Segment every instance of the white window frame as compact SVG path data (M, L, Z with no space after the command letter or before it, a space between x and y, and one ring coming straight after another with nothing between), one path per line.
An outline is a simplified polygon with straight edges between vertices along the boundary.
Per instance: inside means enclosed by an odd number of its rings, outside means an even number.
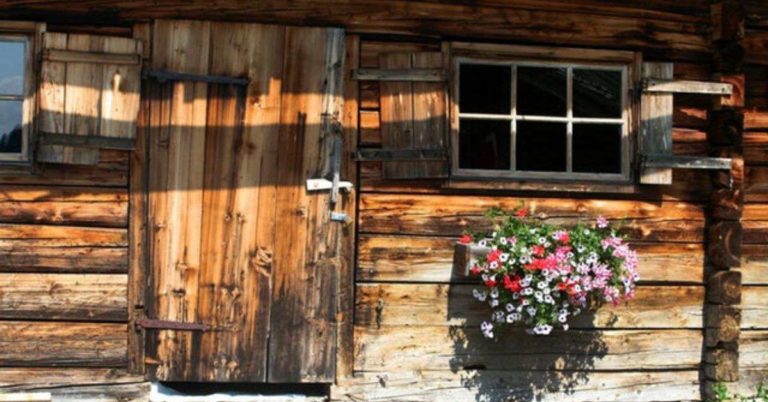
M0 100L22 101L22 124L21 149L19 153L0 153L0 163L27 162L30 160L30 141L34 111L35 78L33 66L34 52L34 39L32 35L26 34L8 33L0 32L0 41L24 42L25 46L24 75L24 84L22 95L10 95L0 94Z
M513 58L502 60L479 57L453 57L453 105L452 109L454 114L451 139L452 157L452 177L478 178L537 179L567 181L627 182L631 181L631 143L630 139L632 131L632 106L630 100L630 64L614 64L595 62L564 62L544 60L522 60ZM468 169L459 167L459 142L460 118L487 119L510 121L510 170ZM510 92L511 96L511 112L505 115L472 113L461 113L459 107L459 68L460 64L500 65L510 66L512 76ZM567 129L566 172L522 171L516 169L516 149L517 121L537 121L566 123ZM524 116L518 115L516 106L517 70L518 66L567 68L567 113L565 117L543 116L528 115ZM572 153L573 123L621 124L621 173L600 173L572 172ZM621 103L622 113L621 118L586 118L573 116L573 68L583 69L620 71L622 75Z

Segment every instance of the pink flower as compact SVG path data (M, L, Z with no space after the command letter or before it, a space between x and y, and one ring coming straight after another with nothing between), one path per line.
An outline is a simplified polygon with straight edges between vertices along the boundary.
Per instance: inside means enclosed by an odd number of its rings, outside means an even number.
M596 221L597 223L597 227L600 228L604 228L608 227L609 222L608 221L605 217L601 216L598 216Z
M472 239L470 235L466 234L464 234L459 240L460 243L463 244L467 244L471 243Z

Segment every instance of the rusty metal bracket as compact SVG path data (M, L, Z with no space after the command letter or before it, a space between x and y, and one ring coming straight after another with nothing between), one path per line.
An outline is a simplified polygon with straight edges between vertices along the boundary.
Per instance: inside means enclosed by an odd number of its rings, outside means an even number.
M141 318L134 321L137 328L152 329L162 329L184 331L200 331L205 332L211 329L211 327L205 324L195 323L190 323L175 321Z

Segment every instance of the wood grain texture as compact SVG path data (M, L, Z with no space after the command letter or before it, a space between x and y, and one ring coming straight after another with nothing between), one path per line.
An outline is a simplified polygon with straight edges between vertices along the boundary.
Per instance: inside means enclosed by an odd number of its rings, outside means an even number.
M478 327L451 327L423 325L414 327L403 326L375 328L365 327L356 327L356 370L367 372L446 370L479 367L489 370L588 370L696 369L700 362L702 347L702 333L697 330L678 330L590 331L576 330L565 332L556 332L547 337L526 336L521 330L508 333L498 342L485 340ZM417 339L429 339L429 342L414 344Z
M122 384L143 383L144 379L140 376L132 375L123 369L109 368L55 368L8 367L0 369L0 392L33 392L39 390L48 390L55 387L85 387L106 384Z
M642 95L641 106L640 150L644 154L659 154L664 155L672 153L673 102L672 94L649 93L644 91ZM673 63L642 63L642 75L644 79L660 79L665 80L673 78ZM672 169L656 168L642 168L640 175L640 182L644 184L672 184Z
M752 244L742 246L742 261L740 270L742 273L742 281L743 285L764 285L768 284L768 247L760 244Z
M128 283L127 276L123 274L112 275L82 274L29 274L1 273L0 278L0 319L59 320L110 321L127 321L127 297L126 292Z
M660 204L640 201L631 201L527 198L476 196L449 196L382 194L362 194L360 202L360 232L365 233L403 233L427 235L459 235L466 229L481 230L490 227L483 213L492 206L510 210L524 201L534 216L544 217L546 222L557 224L572 224L578 221L587 221L599 215L612 219L625 219L626 232L632 240L655 240L673 242L700 242L703 238L703 208L695 204L673 202Z
M474 327L489 319L489 310L487 306L474 300L471 292L480 285L388 284L358 284L356 302L356 325L374 327L420 326L426 323L435 326L446 326L465 325ZM701 307L704 302L704 288L700 286L639 286L635 298L629 303L615 307L609 305L603 306L594 313L575 317L570 323L572 329L615 328L701 328L703 324Z
M340 121L342 112L338 101L341 94L340 78L343 55L343 31L329 29L288 28L286 34L280 129L276 226L281 232L276 236L272 299L272 312L270 324L269 381L280 382L331 382L334 377L336 333L335 319L337 276L340 265L338 224L330 222L330 204L328 194L308 194L304 188L306 179L321 176L330 156L323 151L332 133L322 130L328 123L324 118Z
M744 329L768 329L768 287L762 286L743 286L741 294L742 298L741 303L742 316L741 327Z
M428 402L438 400L468 401L483 398L490 400L534 400L544 402L561 402L566 394L567 400L575 402L634 402L643 400L664 401L699 400L698 370L667 372L553 372L549 373L521 371L481 370L457 370L452 371L441 371L362 373L357 377L339 384L331 389L331 401L348 401L371 400L386 402Z
M465 282L467 278L460 278L452 276L453 245L456 241L456 237L373 235L361 235L358 242L357 281L394 281L439 283L458 282ZM702 284L705 268L703 244L683 244L634 243L633 247L638 251L640 280L644 282L682 282Z
M27 366L36 367L59 366L100 367L127 367L127 324L60 322L0 321L0 332L4 335L0 340L0 366L8 366L20 367Z

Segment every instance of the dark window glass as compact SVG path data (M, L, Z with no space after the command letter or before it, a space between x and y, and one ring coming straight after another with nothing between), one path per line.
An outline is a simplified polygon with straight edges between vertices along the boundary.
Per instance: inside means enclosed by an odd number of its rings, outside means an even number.
M25 46L24 42L14 41L0 41L0 94L7 95L22 95L23 93L25 54Z
M573 128L573 153L572 164L574 172L611 173L621 173L621 126L609 124L582 124L574 123Z
M22 118L22 101L0 101L0 153L17 153L21 152Z
M567 133L567 127L565 123L517 121L517 137L516 150L517 170L526 171L566 171Z
M566 116L567 106L567 70L562 68L525 67L519 66L517 74L517 114L526 115Z
M461 113L510 114L511 106L511 66L495 65L461 64L459 82L459 107Z
M486 120L460 119L459 146L459 167L463 169L477 169L506 170L510 169L510 121L502 120Z
M586 117L617 118L621 118L621 91L622 85L621 72L616 71L573 69L573 112L575 117Z

